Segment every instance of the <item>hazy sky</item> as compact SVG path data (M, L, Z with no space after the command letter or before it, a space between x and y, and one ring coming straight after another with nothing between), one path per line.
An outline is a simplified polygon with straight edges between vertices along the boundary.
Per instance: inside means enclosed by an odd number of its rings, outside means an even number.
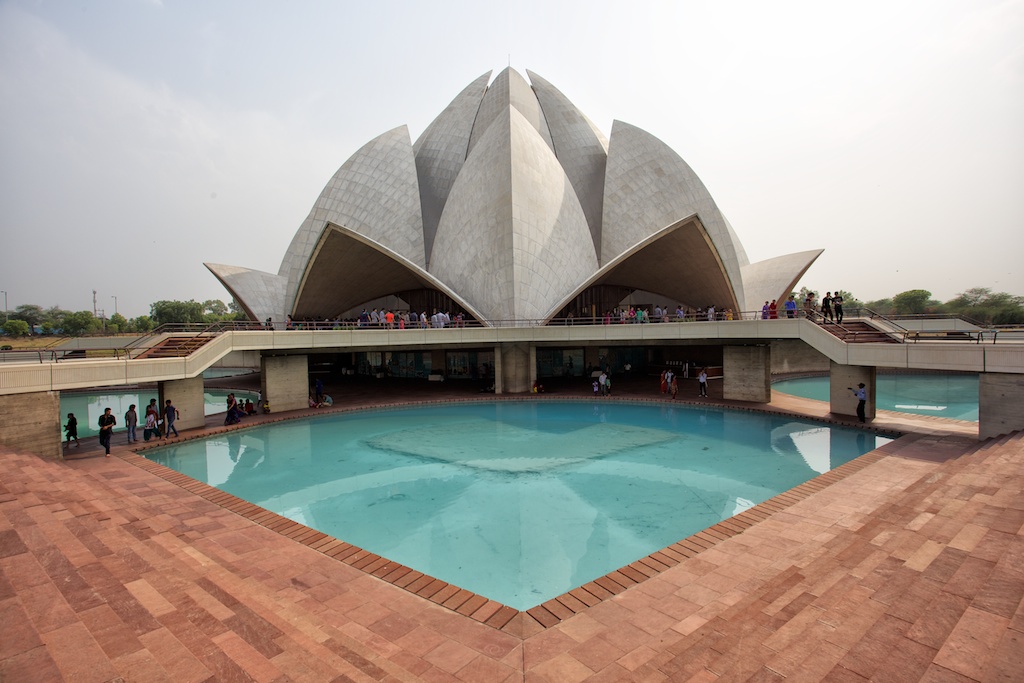
M531 69L558 87L608 135L613 118L638 126L666 142L694 168L736 230L752 261L810 248L826 250L800 283L817 290L844 288L865 301L920 287L944 301L975 285L1024 296L1024 1L947 0L834 2L553 0L504 2L328 2L81 0L0 0L0 289L8 291L10 309L24 303L92 310L92 289L100 308L130 317L145 314L156 299L231 299L202 263L219 262L277 272L287 245L329 178L365 141L405 123L414 139L463 87L487 70Z

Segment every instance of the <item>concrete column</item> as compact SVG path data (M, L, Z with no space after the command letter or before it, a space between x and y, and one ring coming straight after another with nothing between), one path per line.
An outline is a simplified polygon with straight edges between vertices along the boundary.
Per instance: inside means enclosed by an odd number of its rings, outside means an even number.
M536 377L536 367L535 352L531 353L531 345L523 343L505 343L496 348L496 372L500 372L501 389L499 393L528 393L532 387L532 377ZM531 358L533 358L533 368L531 372ZM496 393L498 393L498 387L496 382Z
M980 373L979 378L979 439L985 439L1000 436L1018 430L1024 429L1024 375L1003 373Z
M199 375L193 378L180 380L171 380L158 383L158 400L161 419L163 419L163 410L169 398L181 416L174 422L177 430L200 428L205 427L205 405L203 376ZM139 430L139 434L145 422L145 406L141 406ZM119 415L119 423L122 421Z
M447 369L446 364L446 354L444 349L434 349L430 351L431 357L431 375L437 375L446 376Z
M269 401L271 412L278 412L308 408L309 388L308 357L303 355L270 356L264 355L261 360L261 386L263 401Z
M62 417L60 413L60 393L56 391L47 391L18 394L0 395L0 443L17 452L30 453L46 458L57 459L62 458ZM87 416L78 416L81 428Z
M503 366L502 357L502 348L500 345L494 347L494 362L495 380L494 387L496 396L503 393L503 374L502 370Z
M723 350L723 399L766 403L771 400L771 348L768 344L757 346L725 346Z
M849 387L856 389L859 383L864 383L867 393L867 398L865 412L867 420L873 420L876 414L876 368L872 366L864 366L842 365L830 360L830 412L840 415L856 416L858 401Z

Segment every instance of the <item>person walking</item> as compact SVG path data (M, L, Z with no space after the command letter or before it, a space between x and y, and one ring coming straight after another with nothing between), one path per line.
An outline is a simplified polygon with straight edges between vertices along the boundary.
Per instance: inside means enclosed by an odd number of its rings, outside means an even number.
M99 432L99 438L100 444L104 447L106 457L110 456L111 439L114 425L116 425L116 419L111 413L111 408L107 407L104 411L104 414L100 416L98 420Z
M80 444L77 433L77 419L72 412L67 414L68 421L64 427L66 434L66 441L64 445L65 449L69 448L72 439L74 440L76 447L80 448Z
M842 324L844 315L843 310L843 297L838 289L832 299L832 305L834 310L835 320L836 324Z
M127 430L127 437L129 443L137 441L136 429L138 424L138 417L135 404L131 404L128 410L125 414L125 423Z
M706 368L702 368L698 375L699 393L699 397L708 397L707 385L707 381L708 377Z
M672 400L675 400L678 392L678 383L677 378L673 375L670 385L670 391Z
M821 313L822 311L823 322L834 322L832 306L832 299L831 292L827 292L822 301Z
M859 383L857 389L853 389L852 387L848 387L853 393L858 400L858 404L856 410L859 421L862 423L866 423L866 402L867 394L864 383Z
M177 410L172 404L172 400L168 399L165 401L164 418L165 422L164 427L164 438L168 439L172 430L176 438L180 436L174 424L175 420L180 416Z

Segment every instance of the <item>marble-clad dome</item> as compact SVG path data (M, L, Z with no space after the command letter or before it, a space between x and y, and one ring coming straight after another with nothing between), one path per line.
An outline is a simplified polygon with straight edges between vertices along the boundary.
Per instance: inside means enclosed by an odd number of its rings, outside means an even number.
M528 70L529 82L509 67L489 84L490 72L476 79L457 95L413 144L405 125L382 134L354 153L331 178L292 240L277 274L218 264L206 264L252 319L333 318L385 296L398 296L416 311L440 300L487 325L509 320L545 322L571 309L578 315L609 310L631 292L651 293L667 304L759 310L764 299L783 299L821 252L815 249L750 264L736 234L696 174L679 155L654 136L634 126L615 120L608 138L554 86Z

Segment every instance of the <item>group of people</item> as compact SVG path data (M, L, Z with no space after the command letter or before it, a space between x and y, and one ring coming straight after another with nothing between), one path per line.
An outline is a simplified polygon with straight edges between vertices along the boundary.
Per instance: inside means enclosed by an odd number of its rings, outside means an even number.
M671 368L662 371L660 378L660 390L662 394L669 394L674 401L678 393L678 377ZM706 367L702 367L697 374L698 386L698 396L707 398L708 394L708 376Z
M822 318L825 323L831 322L841 324L843 320L843 298L841 292L837 290L835 294L827 292L821 303L821 312ZM779 317L777 299L769 301L765 300L761 310L761 319L766 320L770 319L774 320ZM799 317L799 305L794 295L790 295L783 304L783 309L787 318L793 319ZM804 316L809 318L813 316L815 308L815 295L812 291L805 296L803 304Z
M594 394L605 396L611 395L611 378L609 374L606 370L601 370L601 371L597 379L593 381L593 386Z
M147 406L144 421L144 440L148 442L154 437L168 439L172 431L175 437L180 436L174 424L180 413L169 398L165 402L162 419L155 397ZM99 434L99 442L104 448L105 454L109 458L113 431L118 422L108 406L98 420ZM73 440L75 447L80 447L78 436L78 421L73 413L67 413L67 421L64 426L65 438L64 448L69 449ZM124 416L128 443L137 442L137 428L139 420L135 404L131 404Z

